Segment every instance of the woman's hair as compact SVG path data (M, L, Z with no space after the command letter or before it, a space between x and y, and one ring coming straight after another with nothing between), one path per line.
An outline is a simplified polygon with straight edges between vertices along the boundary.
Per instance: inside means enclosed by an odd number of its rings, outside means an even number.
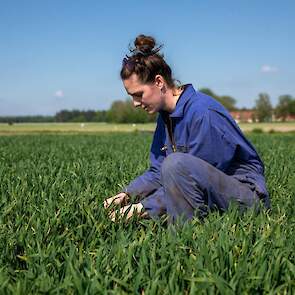
M137 75L142 84L146 84L154 82L157 74L161 75L165 80L169 88L175 88L175 83L172 77L172 73L171 69L164 59L164 55L159 53L159 52L163 45L156 46L156 42L154 38L150 36L146 36L141 34L137 36L134 42L134 48L129 48L131 55L124 58L122 64L122 68L120 74L122 80L128 79L134 72Z

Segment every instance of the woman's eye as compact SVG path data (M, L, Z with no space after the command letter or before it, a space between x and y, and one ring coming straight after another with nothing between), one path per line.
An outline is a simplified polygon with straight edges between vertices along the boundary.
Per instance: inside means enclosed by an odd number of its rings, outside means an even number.
M142 95L135 95L134 94L133 99L138 100L140 100L142 97Z

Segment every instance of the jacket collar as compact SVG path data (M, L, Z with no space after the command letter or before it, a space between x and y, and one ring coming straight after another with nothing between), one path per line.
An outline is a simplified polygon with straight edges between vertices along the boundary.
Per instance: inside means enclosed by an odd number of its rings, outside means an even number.
M183 117L184 112L184 108L188 100L195 94L195 90L192 84L188 84L184 85L185 89L184 90L181 94L176 104L175 108L172 113L171 113L168 115L172 118ZM160 111L160 113L162 116L168 114L166 112L162 111Z

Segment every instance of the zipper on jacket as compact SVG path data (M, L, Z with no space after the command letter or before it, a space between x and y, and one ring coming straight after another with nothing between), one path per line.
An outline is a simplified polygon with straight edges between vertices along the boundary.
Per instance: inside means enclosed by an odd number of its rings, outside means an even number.
M168 114L168 119L167 126L168 132L170 139L171 145L172 143L172 148L173 152L176 152L177 151L175 142L173 134L172 125L172 121L169 115Z

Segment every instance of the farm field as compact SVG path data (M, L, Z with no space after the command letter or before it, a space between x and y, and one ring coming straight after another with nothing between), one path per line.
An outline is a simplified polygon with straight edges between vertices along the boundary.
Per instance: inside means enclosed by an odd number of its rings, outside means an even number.
M155 123L137 124L126 124L104 123L19 123L11 125L0 123L0 134L9 134L44 133L83 133L112 132L121 132L144 131L154 131L155 127ZM295 123L294 128L295 130Z
M5 134L36 133L86 133L109 132L119 132L142 131L154 131L155 127L155 123L139 124L125 124L103 123L18 123L11 125L0 123L0 134L5 135ZM287 122L283 123L279 122L273 123L243 123L239 124L242 130L248 132L259 129L265 132L273 131L280 132L295 132L295 122Z
M249 140L254 144L265 163L267 183L272 203L272 211L256 215L250 211L241 216L235 208L224 214L212 213L202 224L196 219L189 223L168 227L163 220L139 220L135 217L128 223L123 221L116 223L110 221L102 205L104 199L115 194L125 185L148 167L149 148L153 135L145 132L126 133L64 134L35 134L0 136L0 283L0 294L217 294L294 294L295 290L295 146L295 133L277 134L248 134Z

